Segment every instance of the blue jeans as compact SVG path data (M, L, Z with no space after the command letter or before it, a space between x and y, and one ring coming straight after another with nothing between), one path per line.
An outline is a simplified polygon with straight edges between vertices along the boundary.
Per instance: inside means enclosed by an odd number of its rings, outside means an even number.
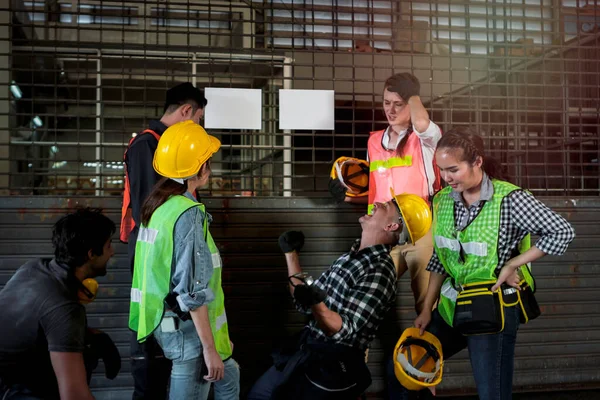
M517 307L510 307L505 309L505 325L502 333L485 335L463 336L446 323L436 309L433 313L431 322L426 329L439 339L442 345L444 360L446 360L464 348L468 348L470 360L480 400L512 400L512 384L514 365L514 355L517 333L519 325L519 311ZM394 373L393 361L390 357L387 365L388 395L388 400L404 400L409 399L409 391L401 386ZM449 375L444 375L444 379L453 379Z
M167 358L173 362L171 374L169 393L169 399L176 400L182 399L197 400L204 400L208 399L211 383L204 380L201 372L204 362L201 342L192 320L184 321L178 320L179 325L175 331L169 332L162 332L160 325L154 334L157 341ZM238 400L240 392L240 376L239 365L232 357L224 362L225 370L223 379L213 383L215 400ZM166 313L165 318L170 316Z

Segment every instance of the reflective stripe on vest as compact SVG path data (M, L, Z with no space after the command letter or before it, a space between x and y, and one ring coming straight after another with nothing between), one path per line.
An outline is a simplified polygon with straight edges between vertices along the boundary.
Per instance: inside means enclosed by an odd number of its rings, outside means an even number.
M498 239L499 235L501 206L503 199L512 192L521 189L507 182L492 180L494 191L492 198L486 202L478 215L465 229L459 232L455 231L454 210L454 201L450 196L451 188L447 187L438 193L433 200L434 217L433 224L434 246L437 255L449 276L443 284L438 307L441 315L448 324L452 327L457 290L461 285L496 280L496 269L498 265ZM529 239L527 235L519 249L520 253L526 251L529 247ZM527 270L525 279L529 282L534 282Z
M127 165L125 165L125 176L123 196L121 215L120 233L119 238L123 243L128 243L129 236L134 227L135 223L132 216L130 192L130 184L127 169ZM138 135L130 140L124 153L123 160L125 164L127 152L135 139L140 136L147 133L152 134L157 141L161 138L155 131L148 129L143 131ZM148 167L152 167L150 164Z
M173 256L173 235L176 221L183 213L192 207L199 207L201 212L205 214L205 206L183 196L175 195L154 211L148 227L142 225L136 245L135 264L130 300L130 308L129 327L136 332L138 341L143 342L159 325L163 317L165 307L164 300L171 288L170 281ZM203 232L210 252L213 271L208 285L216 297L208 306L209 321L214 338L216 349L223 359L229 358L232 353L229 337L227 320L224 304L224 297L221 281L222 262L218 249L208 229L208 218L204 218Z
M461 243L455 239L451 239L440 236L436 236L434 239L436 241L436 245L441 249L448 249L452 251L458 252L462 251L467 254L477 255L478 256L483 257L487 256L487 243L473 242Z
M405 157L392 157L386 160L378 160L370 162L370 172L377 171L382 173L382 169L389 169L394 167L398 167L411 166L412 164L412 156L407 156Z
M388 150L383 147L382 141L385 130L372 132L368 142L368 152L370 165L368 213L371 214L375 202L386 202L391 200L390 188L392 187L397 194L406 193L417 194L429 203L429 187L424 164L420 139L415 133L410 134L404 147L404 156L400 157L396 154L396 150Z
M218 352L223 360L231 357L232 353L231 343L229 336L227 319L224 302L224 293L222 287L222 260L218 249L208 228L208 218L204 218L204 232L209 249L212 255L213 273L208 285L213 291L215 298L212 302L208 304L208 312L209 318L217 352ZM204 212L204 206L200 205L203 212Z

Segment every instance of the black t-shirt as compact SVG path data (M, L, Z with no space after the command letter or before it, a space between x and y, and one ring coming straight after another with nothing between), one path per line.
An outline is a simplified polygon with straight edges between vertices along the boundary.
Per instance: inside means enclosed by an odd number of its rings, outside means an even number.
M67 267L49 259L38 259L21 266L0 292L0 380L7 385L18 384L26 387L36 394L49 399L58 398L58 388L55 374L51 364L49 352L79 352L83 353L86 327L86 312L84 306L80 304L77 298L77 285L74 277L69 278Z

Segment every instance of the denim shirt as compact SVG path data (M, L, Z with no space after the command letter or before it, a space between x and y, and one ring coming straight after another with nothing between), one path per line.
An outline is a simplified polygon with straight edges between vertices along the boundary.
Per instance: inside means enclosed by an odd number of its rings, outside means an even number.
M203 214L199 207L192 207L183 213L176 223L174 230L173 260L171 282L171 290L178 295L177 300L182 311L187 312L196 309L213 301L215 296L212 290L208 287L213 271L212 257L203 233L203 219L208 217L208 223L212 222L212 217L209 213ZM196 201L190 192L183 194L188 198Z

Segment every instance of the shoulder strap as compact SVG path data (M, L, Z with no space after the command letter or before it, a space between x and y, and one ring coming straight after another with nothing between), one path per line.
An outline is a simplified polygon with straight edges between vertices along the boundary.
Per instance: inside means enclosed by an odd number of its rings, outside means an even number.
M146 129L140 133L140 135L148 133L153 135L156 140L160 140L160 135L158 134L154 131L150 129Z
M145 134L151 134L157 141L160 140L160 135L158 134L154 131L150 129L145 129L144 131L140 132L141 133L135 136L136 137L131 138L126 149L124 153L124 160L125 160L127 152L127 151L134 141L139 137Z
M139 137L145 134L151 134L156 140L160 140L160 135L158 134L154 131L150 129L145 129L144 131L140 132L141 133L135 136L136 137L131 138L129 142L129 146Z

